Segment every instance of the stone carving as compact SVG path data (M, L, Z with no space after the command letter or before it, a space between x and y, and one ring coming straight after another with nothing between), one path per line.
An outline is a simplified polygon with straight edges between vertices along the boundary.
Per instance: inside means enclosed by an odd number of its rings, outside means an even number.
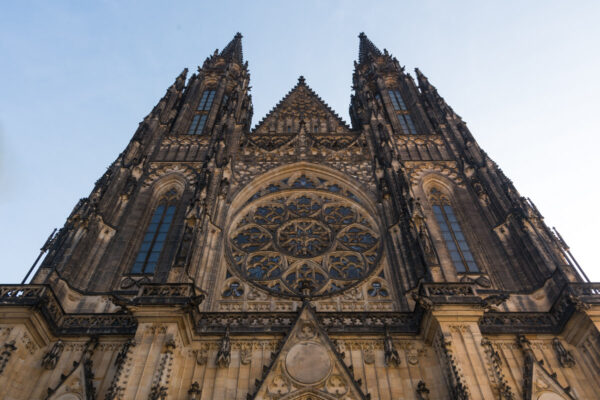
M575 398L571 393L571 387L562 387L557 380L557 373L548 373L543 364L543 360L537 360L533 351L531 342L523 335L517 335L517 343L523 353L525 359L523 373L523 398L527 399L537 397L537 394L547 389L557 392L569 399L575 400Z
M316 334L316 330L313 324L309 322L303 322L297 334L297 337L301 340L307 340L313 338Z
M419 361L419 351L416 347L414 343L413 344L412 342L407 345L406 350L407 348L407 359L409 364L413 365L417 365Z
M504 303L508 300L509 296L508 294L502 293L501 294L491 295L484 298L481 302L482 307L487 310L496 310L496 307Z
M134 339L130 338L123 344L121 349L117 355L114 362L115 368L115 373L112 380L109 388L106 393L105 400L122 400L125 389L120 383L127 360L131 348L136 346L136 343Z
M470 396L468 388L464 382L465 380L463 375L459 369L453 354L451 335L440 333L436 341L436 349L440 354L444 362L443 366L444 366L447 378L453 399L462 400L468 400Z
M267 391L270 395L275 396L281 396L289 393L290 389L290 384L284 376L280 375L276 375L267 386Z
M84 383L86 398L92 400L96 400L96 390L93 384L94 379L92 359L93 355L99 344L97 337L92 336L85 344L82 348L81 358L77 361L73 362L72 368L66 373L60 375L60 379L56 386L47 388L47 395L44 400L49 399L56 393L58 389L66 383L76 370L83 369Z
M330 184L330 190L320 191L316 188L322 182L316 183L309 175L300 175L291 183L292 193L281 195L278 187L273 185L270 194L257 193L246 207L235 217L229 235L230 261L239 274L261 288L277 295L324 296L349 288L364 278L376 267L380 254L381 245L375 222L357 201L358 197L343 199L339 197L342 190L340 184Z
M570 351L566 350L560 339L554 338L552 343L557 355L560 365L564 368L572 368L576 363Z
M176 347L175 341L170 337L165 343L163 351L161 355L157 370L156 369L148 400L162 400L167 399L168 393L168 385L170 378L170 372L172 368L173 356L173 352Z
M398 352L395 348L393 340L388 331L386 329L386 334L384 340L384 348L385 364L388 366L393 366L398 367L401 361Z
M16 349L15 342L16 341L12 340L3 345L0 349L0 375L2 374L11 357L11 356Z
M512 400L516 399L515 395L513 394L512 390L507 381L502 371L502 365L500 356L493 346L491 342L486 338L482 338L481 345L482 345L490 363L493 375L493 377L497 383L498 387L499 394L501 399L508 400Z
M206 350L205 349L202 349L198 350L194 350L194 353L196 357L196 361L197 365L206 365L206 364L208 360L208 355Z
M250 364L252 357L252 346L250 346L244 345L240 350L240 361L242 365L246 365Z
M200 386L198 382L193 382L189 390L188 391L188 400L200 400L202 392L200 388Z
M215 364L220 368L225 368L229 366L231 357L231 343L229 335L229 328L225 334L221 341L219 349L217 353Z
M429 400L429 394L430 392L426 385L424 381L419 381L417 385L416 393L417 395L417 400Z
M330 393L337 396L342 396L348 392L348 388L344 380L341 376L337 375L332 375L327 381L326 386L326 390Z
M46 369L50 370L55 368L57 364L64 349L64 343L59 339L53 346L50 351L45 354L42 360L42 366Z
M375 361L375 352L373 347L372 345L363 350L363 359L366 364L373 364Z
M286 370L292 378L303 384L314 384L323 380L330 372L332 365L331 360L326 349L321 344L313 342L300 342L291 347L285 359Z

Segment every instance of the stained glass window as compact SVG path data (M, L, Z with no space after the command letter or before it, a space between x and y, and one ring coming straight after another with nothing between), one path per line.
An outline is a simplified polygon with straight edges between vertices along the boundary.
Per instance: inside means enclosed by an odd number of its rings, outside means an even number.
M196 113L193 118L188 130L188 134L193 135L202 135L208 118L208 114L210 110L214 100L216 90L205 90L202 94L201 98L196 109Z
M175 203L164 200L156 208L148 225L141 245L131 270L132 274L154 274L160 255L164 247L169 230L172 224L176 208Z
M214 100L215 92L215 90L205 90L202 95L200 102L198 104L197 110L200 111L206 111L210 110L211 107Z
M394 108L397 111L407 111L406 105L405 104L398 90L389 90L388 92Z
M401 95L399 90L395 89L389 89L388 93L394 109L397 114L398 121L402 130L406 134L417 134L417 131L404 101Z
M349 196L349 192L339 184L302 174L286 182L280 181L279 186L287 185L286 192L263 190L260 197L252 196L250 201L237 215L232 223L228 238L230 260L239 276L264 289L284 295L297 295L324 296L347 289L367 277L376 267L381 254L381 242L375 221L359 203L358 198ZM386 297L387 291L380 287L376 295Z
M447 248L450 254L451 259L455 267L457 272L479 272L479 269L474 259L452 207L448 204L443 204L439 203L432 206L435 217L440 229Z

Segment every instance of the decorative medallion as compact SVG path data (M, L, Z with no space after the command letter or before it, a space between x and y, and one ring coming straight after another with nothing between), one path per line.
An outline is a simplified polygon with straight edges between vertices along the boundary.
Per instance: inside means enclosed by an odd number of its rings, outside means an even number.
M231 263L241 277L263 289L284 296L308 296L313 297L330 295L355 285L366 277L374 270L380 257L381 249L380 237L374 220L360 203L358 198L337 184L323 184L324 180L302 175L285 180L285 188L269 184L269 191L258 191L233 220L228 236L228 253Z
M286 369L289 375L294 379L303 384L311 385L321 381L329 375L332 365L327 349L321 344L314 342L301 342L294 345L287 354L285 360Z

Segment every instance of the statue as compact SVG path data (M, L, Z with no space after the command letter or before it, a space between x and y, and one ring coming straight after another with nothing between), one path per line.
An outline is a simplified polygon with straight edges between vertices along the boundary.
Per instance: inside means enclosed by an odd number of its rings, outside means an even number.
M388 330L386 328L386 332L384 342L385 362L387 366L394 366L398 367L400 364L400 359L399 354L395 348L392 338L390 335Z
M225 335L222 340L217 354L216 361L216 365L221 368L225 368L229 366L231 355L231 344L229 336L229 328L227 328Z
M64 343L59 339L53 346L50 351L45 354L42 360L42 366L46 369L51 370L55 368L59 360L64 348Z
M575 360L572 355L570 351L566 350L564 346L558 338L553 338L553 346L557 354L558 359L560 364L563 368L572 368L575 364Z

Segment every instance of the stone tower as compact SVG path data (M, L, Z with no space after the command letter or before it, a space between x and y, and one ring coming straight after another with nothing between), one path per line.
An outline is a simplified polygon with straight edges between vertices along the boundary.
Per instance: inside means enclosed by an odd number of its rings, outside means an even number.
M495 163L482 151L465 124L417 68L416 81L387 50L380 51L363 33L359 35L359 55L354 69L349 126L308 86L303 77L253 129L248 63L243 61L242 36L238 33L221 52L215 51L188 80L186 68L140 125L125 149L98 180L90 196L79 201L64 225L42 248L47 253L30 284L0 286L0 399L267 399L271 400L448 399L598 399L600 391L600 285L586 282L563 239L547 227L532 201L521 196Z

